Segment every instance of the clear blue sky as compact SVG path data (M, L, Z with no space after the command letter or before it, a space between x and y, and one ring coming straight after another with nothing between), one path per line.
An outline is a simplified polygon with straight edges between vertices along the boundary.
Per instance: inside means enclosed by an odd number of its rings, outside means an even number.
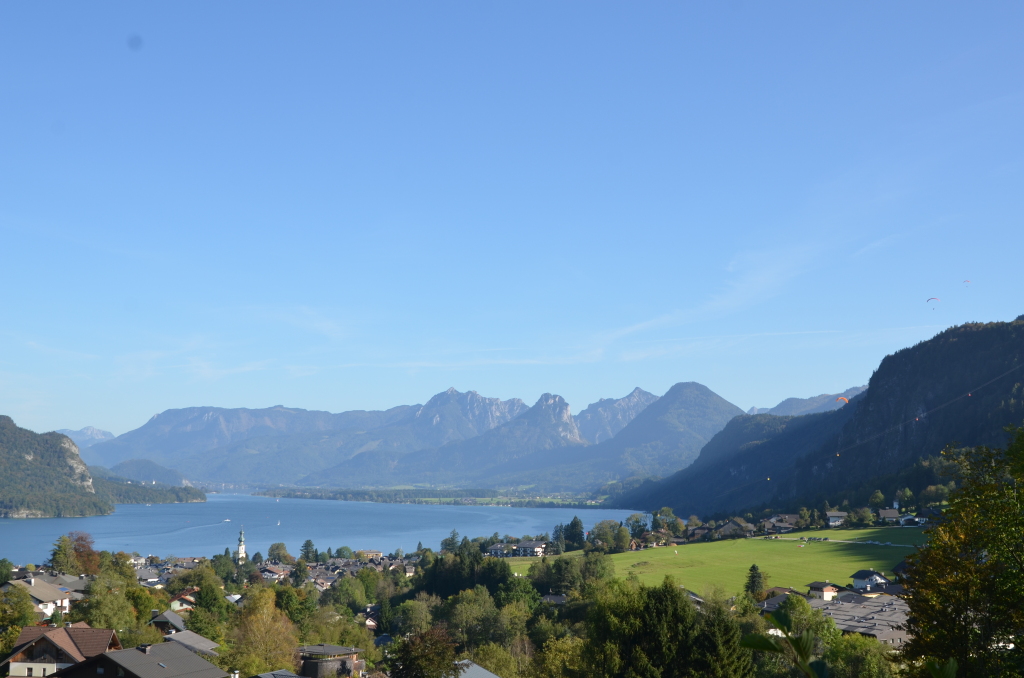
M581 3L116 3L5 3L0 6L0 412L37 431L92 425L122 434L163 409L195 405L263 407L277 404L334 411L421 402L449 386L532 403L543 392L561 393L576 411L600 397L619 397L637 385L660 394L677 381L699 381L743 408L865 384L882 357L963 321L1009 320L1024 312L1024 40L1022 3Z

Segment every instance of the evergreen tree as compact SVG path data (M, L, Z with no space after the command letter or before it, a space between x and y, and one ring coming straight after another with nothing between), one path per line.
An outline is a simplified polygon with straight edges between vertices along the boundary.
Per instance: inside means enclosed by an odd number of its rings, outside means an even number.
M304 585L308 574L308 568L305 560L300 558L295 564L290 576L293 587L299 588Z
M879 490L875 490L869 499L868 503L870 507L877 510L882 508L886 505L886 501L883 493Z
M390 657L390 678L456 678L464 669L456 661L455 644L443 627L435 626L426 631L398 642Z
M262 564L264 559L261 553L257 551L250 560L253 564L258 565Z
M302 545L299 557L307 562L316 562L316 551L313 541L307 538Z
M459 545L459 534L454 528L448 537L442 540L440 547L442 551L446 551L453 554L457 549Z
M760 570L756 564L752 564L748 571L747 579L744 589L755 601L761 601L765 599L766 579L765 575Z
M739 645L743 635L739 625L722 603L707 601L699 617L698 630L694 644L691 669L693 674L706 678L744 678L754 675L754 666L751 652Z
M585 534L582 521L576 516L575 516L565 528L564 533L564 539L567 550L577 550L582 549L585 541Z
M73 543L70 537L65 535L61 535L54 544L47 566L59 572L71 575L76 575L81 574L81 569L76 557Z
M13 573L14 567L13 563L6 558L0 558L0 585L2 585L10 580Z

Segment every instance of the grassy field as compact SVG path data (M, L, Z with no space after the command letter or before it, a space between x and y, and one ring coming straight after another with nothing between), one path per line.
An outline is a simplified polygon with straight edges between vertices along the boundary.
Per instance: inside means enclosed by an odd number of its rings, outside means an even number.
M850 574L861 569L874 569L891 576L892 568L914 550L913 546L889 546L865 544L864 540L909 545L923 543L922 529L917 528L879 528L798 533L791 539L766 540L759 538L700 543L676 547L663 547L612 555L616 576L624 577L633 572L643 583L658 584L666 574L673 576L678 583L693 591L702 592L711 587L720 587L728 596L741 590L751 563L756 565L769 576L769 586L783 586L803 590L810 581L827 580L844 585L850 583ZM513 571L524 574L535 559L527 558L510 558ZM810 542L801 548L799 536L829 536L830 542Z

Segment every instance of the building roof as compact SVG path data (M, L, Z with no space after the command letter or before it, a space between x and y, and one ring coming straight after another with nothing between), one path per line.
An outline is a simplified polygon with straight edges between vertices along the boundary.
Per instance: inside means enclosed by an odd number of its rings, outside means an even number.
M47 582L33 578L27 578L25 579L12 580L4 586L13 585L20 586L29 592L31 597L43 603L54 602L68 599L70 594Z
M64 651L77 663L107 651L112 644L120 645L114 630L107 629L92 629L84 621L61 628L32 626L23 628L15 643L11 657L19 653L43 637Z
M184 619L174 612L168 609L161 614L151 619L149 624L156 622L163 622L168 624L178 631L182 631L186 630L186 625Z
M888 582L888 580L882 573L872 570L860 570L849 576L852 579L865 580L874 577L879 577Z
M497 675L468 660L464 660L456 663L464 667L460 674L460 678L499 678Z
M194 652L208 655L219 656L214 650L220 645L192 631L187 630L175 632L164 637L164 642L178 642Z
M820 582L816 581L808 584L807 586L811 589L816 589L825 590L831 588L838 591L839 587L836 585L829 582Z
M281 669L266 673L258 674L256 678L298 678L297 675L290 671L285 669Z
M322 643L317 645L309 645L298 647L299 652L305 654L327 656L337 656L355 654L363 651L358 648L325 644Z
M898 509L881 509L879 512L879 517L883 519L896 518L897 520L900 516Z
M877 598L868 598L861 596L849 596L840 600L826 601L819 599L809 600L811 607L821 611L823 615L832 619L840 630L846 633L858 633L875 637L880 641L898 646L907 640L907 632L899 628L906 623L909 610L906 602L901 599L890 596L881 596Z
M57 671L52 676L72 676L89 674L94 671L92 667L102 662L108 661L119 666L119 674L122 668L125 674L134 678L227 678L227 673L199 656L179 643L162 643L155 645L142 645L133 649L108 651L89 659L85 662Z
M534 540L528 540L526 541L522 541L517 544L517 548L541 548L545 546L546 542L542 541Z
M827 512L826 515L828 517L845 517L849 514L846 512L838 511L835 511L831 512Z
M109 659L139 678L226 678L227 673L178 643L168 642L154 645L145 645L126 650L107 652L101 656Z

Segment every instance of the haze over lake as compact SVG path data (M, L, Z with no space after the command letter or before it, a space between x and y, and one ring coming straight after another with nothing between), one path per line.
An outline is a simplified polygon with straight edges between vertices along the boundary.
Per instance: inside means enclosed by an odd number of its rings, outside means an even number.
M236 546L239 529L244 526L248 552L266 554L271 543L283 541L294 555L304 540L311 538L319 549L345 547L393 552L397 548L412 552L419 542L436 550L453 528L466 537L509 534L518 537L550 532L556 523L567 523L577 514L587 530L602 519L624 520L631 511L598 509L526 508L373 503L263 497L234 494L209 494L207 503L136 505L118 505L113 515L84 518L0 519L0 555L18 564L40 563L47 558L57 537L75 529L92 534L97 549L134 552L144 555L210 556Z

